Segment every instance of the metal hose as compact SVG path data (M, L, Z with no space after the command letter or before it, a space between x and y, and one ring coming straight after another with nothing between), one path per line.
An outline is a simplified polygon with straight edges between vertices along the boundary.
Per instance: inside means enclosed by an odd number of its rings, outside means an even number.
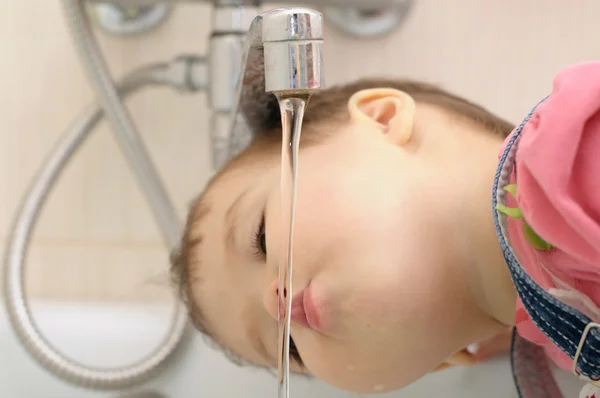
M130 115L121 100L91 29L88 16L85 10L84 0L63 0L67 23L70 28L77 50L87 72L95 92L115 135L116 140L128 161L148 201L153 214L166 242L170 247L174 247L179 240L182 229L182 225L164 187Z
M64 380L83 387L98 389L118 389L133 386L149 378L165 361L176 347L182 336L187 322L185 312L180 304L174 313L172 323L169 331L158 347L147 357L132 365L111 369L102 369L89 367L63 356L50 344L40 332L34 321L26 300L24 286L25 262L32 232L47 198L59 176L66 165L105 114L99 105L94 105L84 112L68 129L61 140L44 163L22 202L13 226L6 253L4 274L5 302L10 321L19 339L31 356L47 370ZM128 75L119 86L119 93L123 96L129 95L146 86L153 84L163 84L178 85L186 76L181 77L172 71L185 72L180 63L161 64L143 68Z

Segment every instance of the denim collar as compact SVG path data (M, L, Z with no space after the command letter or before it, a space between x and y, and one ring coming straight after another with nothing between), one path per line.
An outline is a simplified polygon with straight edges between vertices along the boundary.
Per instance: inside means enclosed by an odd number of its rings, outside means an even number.
M539 286L523 269L516 258L507 236L507 221L505 215L495 210L498 204L506 205L506 192L501 188L509 184L515 161L515 157L522 130L537 108L546 99L543 99L529 114L511 136L501 157L494 181L492 206L497 234L502 251L518 294L529 316L536 326L559 348L573 360L573 372L582 379L597 385L600 378L600 326L583 314L559 301ZM513 373L520 397L538 398L531 395L526 395L520 385L523 380L527 382L528 375L519 372L519 368L529 371L535 368L533 363L529 366L517 367L514 355L524 354L521 359L531 362L535 356L525 354L528 349L530 354L537 348L525 342L515 333L513 341ZM554 381L551 374L537 375L538 378Z

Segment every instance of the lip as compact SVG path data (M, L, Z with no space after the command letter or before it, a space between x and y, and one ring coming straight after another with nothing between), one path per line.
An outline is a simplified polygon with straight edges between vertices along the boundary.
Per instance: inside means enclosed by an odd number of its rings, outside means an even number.
M293 296L291 310L291 321L297 325L319 331L320 327L320 318L311 292L310 285ZM279 307L280 317L283 318L285 311L285 304L283 300L280 300Z

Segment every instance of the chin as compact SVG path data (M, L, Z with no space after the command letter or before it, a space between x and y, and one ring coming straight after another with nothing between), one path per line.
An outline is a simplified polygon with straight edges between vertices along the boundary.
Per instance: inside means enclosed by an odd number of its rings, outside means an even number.
M311 373L318 379L337 388L354 393L363 394L383 393L398 390L413 383L430 372L424 369L416 369L414 365L424 365L418 361L398 361L398 366L393 365L394 360L383 362L377 358L376 352L381 352L380 349L370 350L368 356L358 355L348 355L358 349L367 349L363 347L359 348L349 345L342 347L336 345L326 347L322 345L318 355L314 356L312 361L306 365ZM338 355L328 349L335 347Z

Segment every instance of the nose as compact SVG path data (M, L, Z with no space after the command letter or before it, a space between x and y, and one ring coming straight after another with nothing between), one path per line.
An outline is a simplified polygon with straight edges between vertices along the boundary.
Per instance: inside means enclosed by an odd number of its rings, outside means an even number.
M273 319L278 320L279 303L278 294L278 280L276 279L269 283L263 296L263 304L266 310Z
M283 319L285 312L285 302L283 298L279 298L278 281L276 278L268 286L263 298L263 302L264 306L267 311L275 320L279 320L278 315ZM292 303L292 308L294 308L294 303Z
M263 298L263 304L268 313L277 321L279 320L278 315L283 319L285 312L285 302L283 298L280 299L278 293L278 282L277 279L269 284ZM303 301L303 292L299 292L292 298L291 315L291 322L299 326L310 327L307 321Z

